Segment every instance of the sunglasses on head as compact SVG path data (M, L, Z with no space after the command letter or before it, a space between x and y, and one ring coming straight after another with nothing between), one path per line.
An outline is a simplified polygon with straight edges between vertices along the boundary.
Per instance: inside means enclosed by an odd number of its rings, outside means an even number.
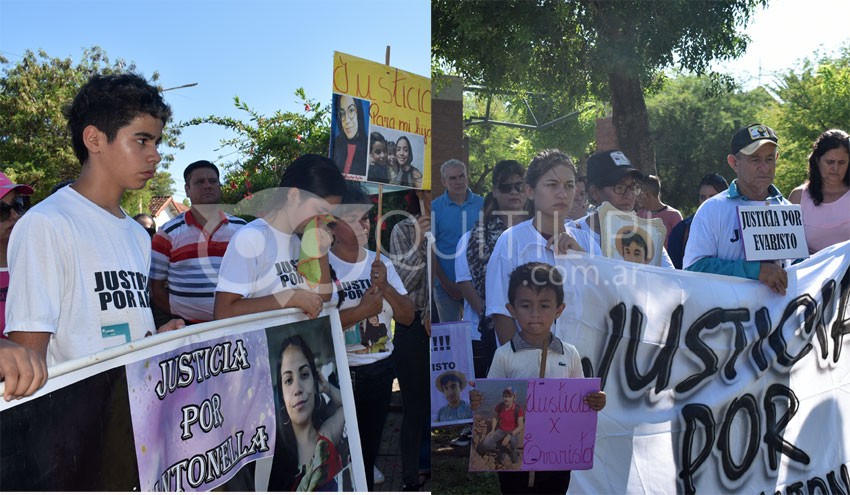
M511 183L502 183L498 185L498 191L504 194L507 194L513 191L520 193L522 192L524 184L525 183L521 181Z
M7 221L11 216L12 209L19 215L23 215L26 210L23 197L18 197L10 204L0 201L0 221Z

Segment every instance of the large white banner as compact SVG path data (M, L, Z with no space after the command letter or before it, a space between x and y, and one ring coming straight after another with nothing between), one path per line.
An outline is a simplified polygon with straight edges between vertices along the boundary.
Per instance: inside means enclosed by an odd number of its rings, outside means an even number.
M665 269L588 256L559 258L567 290L567 314L558 321L557 334L578 348L587 376L599 376L609 401L600 413L593 470L572 473L571 493L850 493L850 434L843 422L850 419L850 354L845 336L850 330L850 242L827 249L788 270L788 292L782 297L757 281Z

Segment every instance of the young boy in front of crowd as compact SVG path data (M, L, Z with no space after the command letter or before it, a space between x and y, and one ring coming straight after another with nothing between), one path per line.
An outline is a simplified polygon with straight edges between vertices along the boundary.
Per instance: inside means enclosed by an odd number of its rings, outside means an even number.
M508 303L506 307L517 322L521 330L508 342L497 349L487 378L535 378L540 376L540 367L544 346L547 350L544 378L584 378L580 357L575 347L563 341L551 333L552 325L565 309L563 278L557 268L545 263L533 262L519 266L511 273L508 286ZM569 485L571 471L536 471L533 486L529 487L529 472L498 472L501 492L505 494L530 493L565 493ZM588 393L583 400L592 410L599 411L606 405L606 397L603 391Z
M34 207L17 222L9 243L10 283L7 304L6 332L11 340L37 353L49 366L94 354L107 348L142 338L156 331L150 307L147 278L150 270L151 252L150 235L119 206L124 191L142 189L153 176L161 158L158 149L164 127L172 112L157 89L135 74L94 75L83 87L66 112L75 153L82 166L79 178L69 186L61 189ZM159 332L183 327L182 320L170 320Z

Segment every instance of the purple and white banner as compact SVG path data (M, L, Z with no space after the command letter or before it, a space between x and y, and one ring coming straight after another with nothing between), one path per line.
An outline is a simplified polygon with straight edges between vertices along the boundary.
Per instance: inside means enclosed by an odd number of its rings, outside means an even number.
M351 386L338 312L331 308L316 320L305 320L303 314L290 309L198 325L145 339L52 369L49 382L33 397L8 403L0 400L0 491L206 491L222 486L229 491L365 491L366 487ZM299 452L306 439L312 447Z

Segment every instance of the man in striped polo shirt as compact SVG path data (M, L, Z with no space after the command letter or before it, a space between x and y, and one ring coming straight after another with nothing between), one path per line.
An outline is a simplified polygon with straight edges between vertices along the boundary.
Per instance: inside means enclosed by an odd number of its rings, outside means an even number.
M185 191L191 202L191 209L179 215L161 227L153 237L150 282L153 303L167 314L178 315L188 323L198 323L212 320L215 290L221 261L230 240L237 230L247 223L243 219L225 214L219 207L222 197L219 170L213 163L203 160L191 163L184 171Z

